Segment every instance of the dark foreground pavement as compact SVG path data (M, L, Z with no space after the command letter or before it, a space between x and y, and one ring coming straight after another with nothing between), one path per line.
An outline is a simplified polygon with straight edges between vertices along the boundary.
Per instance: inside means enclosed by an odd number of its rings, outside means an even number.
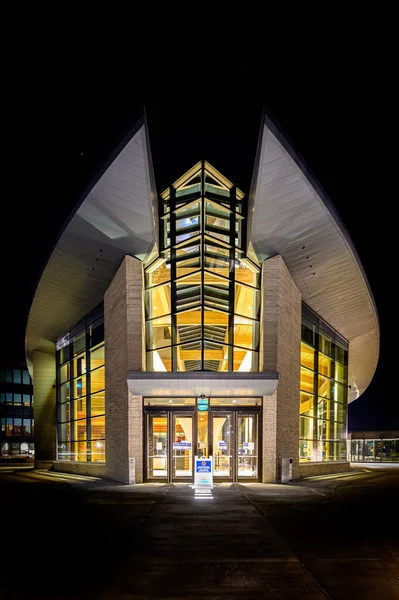
M146 485L130 486L88 478L35 471L0 470L1 527L0 596L3 600L26 599L186 599L308 599L399 600L399 469L360 469L345 475L312 479L291 485L216 485L210 498L195 498L193 489L184 485Z

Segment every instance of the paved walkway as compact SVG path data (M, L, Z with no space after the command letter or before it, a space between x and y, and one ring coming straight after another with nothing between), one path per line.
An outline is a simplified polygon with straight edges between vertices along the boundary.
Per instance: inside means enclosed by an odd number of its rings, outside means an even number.
M196 497L191 487L184 485L150 485L124 486L95 479L33 471L0 474L0 480L9 511L19 512L17 508L30 502L36 518L32 529L33 537L14 546L36 548L30 563L18 566L24 574L25 588L21 589L22 579L16 576L15 561L11 560L3 574L3 600L22 598L71 598L105 600L150 599L274 599L399 600L399 470L360 469L341 476L316 478L292 485L217 485L209 498ZM18 556L13 548L10 557ZM38 551L40 541L44 551Z

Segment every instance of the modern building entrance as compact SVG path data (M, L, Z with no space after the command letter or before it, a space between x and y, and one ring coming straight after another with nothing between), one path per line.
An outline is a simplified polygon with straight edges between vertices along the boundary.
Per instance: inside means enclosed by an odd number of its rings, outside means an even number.
M258 481L261 470L259 449L261 445L260 433L261 413L261 398L242 399L220 398L209 399L181 398L168 399L156 398L145 398L144 403L144 435L145 481L182 482L194 482L194 456L214 456L214 482L228 481L232 482L249 480Z
M259 420L257 412L236 410L232 411L218 411L214 409L211 412L211 428L212 444L211 453L214 458L214 481L221 481L258 480L259 466Z

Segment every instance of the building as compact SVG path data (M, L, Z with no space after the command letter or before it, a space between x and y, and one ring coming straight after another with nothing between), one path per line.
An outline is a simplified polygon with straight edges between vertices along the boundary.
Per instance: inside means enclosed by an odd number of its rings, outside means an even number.
M361 395L373 377L379 355L379 325L375 305L365 274L350 239L333 206L313 176L270 118L264 113L250 189L240 189L208 162L202 159L164 190L156 190L146 119L142 118L99 176L62 233L38 285L27 324L26 355L35 382L36 464L50 464L54 470L104 476L125 482L193 481L193 455L214 456L214 481L280 481L282 459L292 459L292 478L347 470L347 403Z
M32 381L26 365L17 363L0 367L0 458L9 459L19 459L32 460L34 456L34 423L33 406L34 402Z
M399 462L399 431L356 431L348 433L348 457L350 461L355 462L390 463L393 462Z

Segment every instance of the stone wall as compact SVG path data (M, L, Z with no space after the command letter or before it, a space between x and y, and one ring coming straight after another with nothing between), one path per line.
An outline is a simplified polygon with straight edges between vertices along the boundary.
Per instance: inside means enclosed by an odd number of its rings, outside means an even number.
M142 400L140 396L134 396L129 393L127 382L127 371L141 371L143 367L143 329L144 325L143 312L143 270L141 261L126 255L104 297L105 354L106 416L106 477L129 483L129 458L135 458L136 472L136 482L141 482L143 474L142 413Z
M44 352L34 351L32 356L33 368L34 417L35 423L35 466L39 467L49 463L47 461L54 461L56 457L56 373L55 347L54 354L49 354Z
M341 462L328 462L306 463L300 463L299 466L296 479L302 479L302 478L333 473L337 473L346 472L350 470L350 463L345 461Z
M263 481L279 481L281 474L281 458L293 458L293 478L298 478L299 424L299 412L301 319L301 295L280 255L266 260L263 264L262 277L262 317L261 355L262 359L261 370L279 373L279 381L275 400L273 395L264 399L263 447Z
M101 478L106 476L106 463L100 463L90 462L84 463L80 462L80 463L68 461L58 461L53 464L52 471L59 472L64 472L73 474L89 476L96 477L101 477Z

